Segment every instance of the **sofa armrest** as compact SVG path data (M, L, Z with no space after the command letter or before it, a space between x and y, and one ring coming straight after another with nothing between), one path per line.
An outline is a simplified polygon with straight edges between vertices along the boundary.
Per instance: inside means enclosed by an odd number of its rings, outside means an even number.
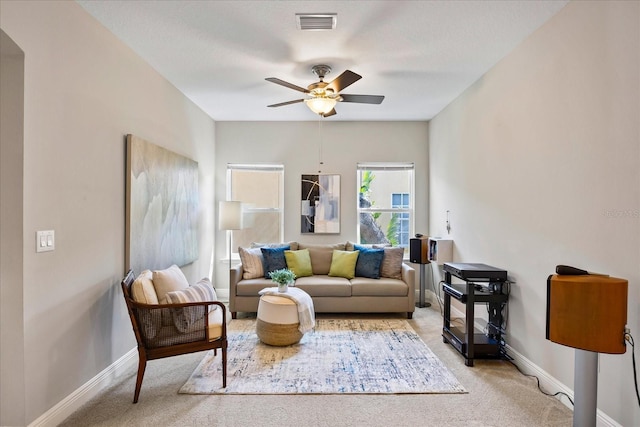
M243 265L240 263L231 268L229 274L230 274L229 287L229 308L232 313L236 313L235 304L235 300L237 293L237 286L238 282L242 280L244 271L243 269Z
M402 279L409 287L409 304L412 308L415 304L415 289L416 291L415 282L415 269L404 262L402 265Z

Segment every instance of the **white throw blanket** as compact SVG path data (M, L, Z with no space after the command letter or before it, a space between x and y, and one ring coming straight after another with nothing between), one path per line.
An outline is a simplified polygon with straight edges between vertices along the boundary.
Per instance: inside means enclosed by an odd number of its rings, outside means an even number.
M295 287L289 286L286 293L278 292L278 287L273 287L265 288L259 291L259 295L274 295L293 300L297 305L299 321L299 331L303 334L312 330L315 326L315 316L313 302L310 296L304 291Z

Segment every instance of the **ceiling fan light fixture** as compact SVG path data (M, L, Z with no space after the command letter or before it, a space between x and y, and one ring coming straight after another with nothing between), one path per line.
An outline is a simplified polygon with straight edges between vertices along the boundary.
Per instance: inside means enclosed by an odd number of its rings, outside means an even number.
M332 98L324 97L316 97L307 99L303 102L316 114L323 115L329 113L336 106L337 100Z

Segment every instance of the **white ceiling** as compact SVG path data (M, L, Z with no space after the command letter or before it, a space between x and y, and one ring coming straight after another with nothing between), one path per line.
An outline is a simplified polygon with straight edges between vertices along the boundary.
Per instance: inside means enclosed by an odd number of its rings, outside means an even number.
M345 89L342 93L386 95L382 105L343 103L336 105L337 114L325 120L376 121L428 120L434 116L566 4L565 0L433 1L182 1L144 1L76 0L83 7L216 121L282 121L317 120L316 116L302 103L271 109L266 105L303 98L304 94L267 81L265 77L276 77L302 87L318 80L310 68L316 64L329 64L334 70L324 79L329 82L347 69L362 75L362 79ZM337 29L328 31L302 31L297 29L295 13L337 13Z

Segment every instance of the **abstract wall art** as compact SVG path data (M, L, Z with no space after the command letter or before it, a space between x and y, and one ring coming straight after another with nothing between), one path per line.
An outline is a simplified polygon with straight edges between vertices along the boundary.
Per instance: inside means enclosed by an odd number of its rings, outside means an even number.
M125 259L126 269L133 269L136 274L146 269L162 269L174 264L182 266L197 260L199 247L198 234L199 201L198 178L198 163L190 159L131 135L127 135L126 217L126 238Z
M340 233L340 175L328 174L311 174L309 175L302 175L301 186L301 233L309 234L336 234Z

